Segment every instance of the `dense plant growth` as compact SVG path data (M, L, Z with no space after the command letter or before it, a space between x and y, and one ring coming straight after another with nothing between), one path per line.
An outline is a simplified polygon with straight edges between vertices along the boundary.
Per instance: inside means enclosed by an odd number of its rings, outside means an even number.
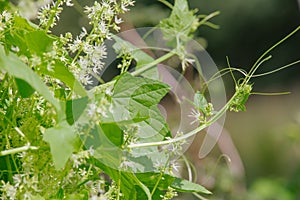
M122 20L119 15L128 11L135 3L131 0L105 0L84 6L84 13L89 21L89 27L83 27L79 36L68 33L57 35L52 34L51 30L59 21L61 13L66 6L81 10L79 2L68 0L57 0L42 7L37 14L37 20L30 21L19 14L16 6L8 1L0 2L2 12L0 16L0 93L1 97L0 102L0 174L1 178L0 191L2 199L171 199L181 192L190 192L210 194L204 187L175 175L177 158L182 156L182 146L187 139L213 124L227 111L244 111L246 102L252 91L251 77L259 76L254 73L264 62L271 58L267 54L274 48L296 32L299 28L271 48L258 59L249 72L230 67L211 77L207 84L227 73L231 73L234 80L233 71L239 71L244 77L236 81L236 92L220 110L214 110L213 106L205 97L205 85L198 89L191 104L194 108L192 116L199 127L189 132L172 134L168 125L157 106L170 90L170 86L162 82L158 76L157 65L174 57L180 60L182 74L197 60L186 49L186 45L193 37L193 33L201 26L218 27L209 21L217 12L207 15L198 15L196 10L189 10L187 0L176 0L174 5L162 0L172 11L169 18L162 20L158 26L172 49L156 59L150 56L130 43L113 34L119 31ZM113 41L113 48L119 56L117 67L119 75L106 83L101 75L106 65L105 60L109 55L106 44L106 40ZM130 70L134 62L136 68Z

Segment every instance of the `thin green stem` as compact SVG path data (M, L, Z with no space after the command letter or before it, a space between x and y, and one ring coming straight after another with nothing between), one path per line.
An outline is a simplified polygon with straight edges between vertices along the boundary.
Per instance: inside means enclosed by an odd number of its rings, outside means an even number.
M151 198L153 196L161 180L163 176L164 172L161 172L159 178L158 176L158 180L157 180L155 185L151 193Z
M147 71L158 64L170 58L176 54L176 52L174 51L170 51L170 52L157 59L141 68L140 68L130 74L134 75L132 76L137 76L142 74L143 73Z
M121 171L119 171L119 177L117 185L118 189L117 187L117 200L120 200L120 194L121 196L120 192L121 194L121 188L120 190L121 186Z
M11 183L13 181L12 176L13 176L11 163L9 157L10 156L7 156L5 157L6 161L6 165L9 172L8 175L8 179ZM7 128L5 132L6 145L8 149L9 147L10 149L10 143L7 133ZM1 153L4 151L0 152L0 157L1 155ZM8 155L10 154L5 154Z
M13 154L9 155L11 156L11 160L12 160L17 173L20 173L18 166L16 162L15 156Z
M261 59L263 60L259 62L255 67L251 69L249 73L247 75L244 81L244 84L247 84L253 76L257 69L264 63L272 58L271 54L270 56L266 57L267 58Z
M199 199L202 200L208 200L208 199L202 196L197 193L193 192L193 195Z
M227 65L228 65L230 73L234 81L235 85L237 85L237 82L234 76L233 72L231 68L230 62L228 57L226 56Z
M204 24L210 19L220 14L220 11L216 11L206 16L199 22L199 26L203 25ZM216 27L218 27L217 24Z
M105 82L100 76L93 72L91 73L93 77L97 79L98 82L99 80L99 83L104 84Z
M146 194L148 199L148 200L152 200L152 198L149 190L147 186L146 186L133 174L132 178L133 176L133 178L136 182L143 190Z
M249 74L253 74L253 70L254 72L257 68L257 66L263 59L268 53L281 44L293 35L300 30L300 26L299 25L296 29L289 34L274 45L270 47L267 51L264 52L254 64L249 72Z
M213 29L219 29L220 27L220 26L215 24L208 21L207 21L203 24Z
M136 144L132 144L128 145L128 148L137 148L155 146L166 145L174 143L180 141L184 140L192 136L193 136L202 130L206 128L215 122L221 117L222 117L229 108L235 98L235 97L238 93L236 92L233 96L220 111L217 112L209 121L204 124L201 125L195 129L191 131L186 134L182 135L182 136L167 140L158 142L140 143Z
M78 49L77 53L73 59L71 63L74 63L79 57L83 50L83 46L81 46L79 50ZM88 41L88 38L92 36L90 35L93 35L95 31L95 25L94 25L91 31L88 36L87 35L86 41Z
M232 66L229 70L229 68L225 68L214 74L209 80L205 82L203 88L203 92L208 88L208 84L209 84L214 81L229 73L231 72L229 71L237 71L242 74L246 77L247 76L247 72L241 69L237 68L232 68Z
M165 0L157 0L162 3L171 9L173 9L173 5L167 1Z
M296 61L291 63L275 69L271 71L259 74L253 75L252 74L252 78L263 76L271 74L279 71L292 66L297 64L300 63L300 60L298 60Z
M271 93L257 92L252 92L251 95L256 95L271 96L286 95L291 94L291 92L283 92Z
M13 181L12 175L13 177L13 175L11 163L9 157L10 156L6 156L5 158L6 162L6 164L8 171L8 181L11 182Z
M17 127L14 127L15 131L23 138L26 138L25 134ZM7 117L3 114L1 113L0 113L11 126L15 126L13 122Z
M151 193L151 197L153 196L155 192L158 187L159 184L163 177L163 175L164 175L168 165L169 165L170 159L170 158L169 156L164 166L163 167L162 169L161 167L160 174L160 175Z
M193 182L193 174L191 166L189 160L185 157L187 156L182 155L182 157L187 168L188 174L188 178L189 176L188 180L191 182Z

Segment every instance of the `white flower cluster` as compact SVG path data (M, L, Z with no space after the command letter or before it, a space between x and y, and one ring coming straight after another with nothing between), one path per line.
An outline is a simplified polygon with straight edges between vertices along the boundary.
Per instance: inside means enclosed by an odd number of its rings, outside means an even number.
M91 30L88 31L83 27L81 32L78 36L73 38L72 33L67 33L63 36L61 35L59 40L54 41L51 51L43 54L42 60L37 60L35 56L34 56L29 60L33 68L38 65L43 61L47 63L47 69L52 71L54 65L58 60L67 66L77 79L84 85L89 85L93 84L93 77L98 78L98 74L104 65L103 61L107 56L106 46L104 44L104 40L112 38L111 30L118 31L120 30L119 24L123 21L117 16L129 10L128 7L134 5L134 1L130 0L103 0L100 2L95 1L92 6L85 6L85 12L90 22ZM63 9L63 5L69 6L73 6L72 0L57 0L42 7L37 16L40 21L40 26L46 29L47 31L54 26L55 26L60 17L59 16ZM69 59L71 55L72 59L70 61Z
M6 27L12 23L12 17L11 13L7 12L8 11L3 11L0 15L0 33L6 29ZM0 36L1 38L1 33Z
M23 199L28 200L32 199L32 193L41 192L38 188L38 178L36 175L22 174L16 174L13 176L13 180L14 184L12 186L9 182L5 183L4 181L1 182L2 186L0 188L1 193L2 191L2 195L0 199L6 200L5 199L15 200L13 199L19 199L21 195L22 200Z
M83 40L83 37L87 36L86 29L82 29L84 30L82 34L73 41L75 42L69 45L69 49L72 53L79 52L85 54L83 55L78 56L77 63L73 62L70 67L74 74L78 80L85 85L92 84L92 75L95 75L94 76L103 68L104 64L101 60L107 57L106 46L102 43L97 43L93 44L93 41L89 40Z
M97 77L97 75L104 65L102 61L107 56L106 47L104 44L104 40L112 38L112 34L109 30L119 31L120 29L119 25L122 21L122 19L118 18L118 15L125 12L129 10L127 6L133 6L134 1L130 0L123 0L119 1L113 0L102 0L101 3L95 1L93 6L86 6L85 11L92 27L91 31L89 32L83 27L81 34L74 39L73 43L69 44L68 48L71 53L76 55L75 56L70 66L71 71L73 72L78 80L85 85L93 84L92 76Z
M55 3L53 0L52 4L47 4L41 8L42 9L38 12L37 17L40 21L40 26L47 29L54 27L59 20L60 18L59 16L63 9L63 5L65 4L67 6L73 6L73 4L71 0L57 0Z

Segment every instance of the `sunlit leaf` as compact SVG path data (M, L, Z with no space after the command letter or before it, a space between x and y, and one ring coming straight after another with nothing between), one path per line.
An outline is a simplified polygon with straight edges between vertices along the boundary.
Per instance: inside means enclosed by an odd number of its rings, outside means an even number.
M56 169L62 169L65 165L67 161L70 157L73 152L78 148L78 138L76 133L74 127L70 126L65 120L54 127L46 130L44 134L44 141L48 142L50 144L51 152L53 158L54 164Z
M0 46L0 69L7 71L9 74L17 78L27 82L28 84L38 92L47 100L58 110L60 110L60 106L58 102L53 96L53 95L42 81L38 75L36 74L18 58L15 54L11 53L6 54L2 46Z
M88 103L88 97L83 97L81 98L67 101L66 104L66 119L69 124L72 125L78 120L84 111Z
M25 81L21 79L17 78L15 78L16 84L18 88L18 91L21 96L21 97L26 98L30 97L34 92L35 90Z
M211 192L207 190L207 189L200 185L180 178L175 178L175 179L171 185L171 187L177 190L177 191L184 192L194 192L206 194L211 194Z
M195 95L194 98L194 103L197 109L201 111L203 113L207 112L205 110L205 109L208 105L207 101L204 95L202 94L198 91Z

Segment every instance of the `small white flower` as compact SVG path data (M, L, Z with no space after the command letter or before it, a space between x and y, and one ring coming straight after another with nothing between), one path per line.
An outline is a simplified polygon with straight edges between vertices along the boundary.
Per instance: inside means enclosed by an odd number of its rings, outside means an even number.
M54 69L52 65L50 64L52 63L48 63L47 65L47 69L48 71L52 71L53 73Z
M99 58L97 59L106 58L107 55L106 46L103 44L99 45L94 46L93 56L94 56Z
M121 4L121 9L125 12L129 11L129 9L125 7L127 6L125 4Z
M115 14L113 10L109 8L108 8L106 12L107 18L111 17Z
M121 163L121 164L119 168L122 170L123 169L124 170L131 169L135 167L135 163L131 161L125 160Z
M17 188L9 184L11 183L7 182L9 183L5 183L3 180L2 183L3 184L1 190L1 191L5 192L8 197L10 197L10 199L15 199L15 197L17 193Z
M87 31L84 26L83 28L82 26L82 30L79 36L80 39L82 39L86 36L88 35Z
M93 146L91 146L88 150L88 152L90 156L94 156L95 149L94 151Z
M74 53L78 50L80 49L83 44L83 43L79 37L76 37L76 38L73 43L74 44L70 44L69 46L69 50L73 53Z
M78 65L79 64L82 70L87 70L87 69L89 66L89 60L88 59L81 56L80 57L78 61Z
M192 109L192 111L190 115L187 115L190 117L195 119L190 123L193 124L197 122L199 122L201 115L201 113L197 110Z
M105 23L102 21L99 23L99 29L102 34L105 34L107 32L107 28Z
M172 169L177 172L179 172L180 167L181 167L179 163L175 161L174 161L170 163L171 169Z
M123 21L123 19L121 18L117 18L119 17L115 16L115 23L118 24L122 23Z
M13 179L15 187L19 187L19 186L22 182L24 175L25 174L15 174L13 177Z
M72 157L73 162L73 166L74 168L78 168L81 163L79 158L76 154L72 154L71 159Z
M112 88L108 87L105 91L105 94L109 96L112 96L113 92L112 93Z
M74 4L73 5L72 0L66 0L66 6L72 7Z
M88 53L88 55L93 53L93 46L89 44L86 42L84 43L83 44L83 50L87 55Z
M86 177L87 171L84 169L83 169L79 168L79 172L80 176L84 177L85 175Z
M31 59L30 57L31 66L32 65L33 66L37 66L41 65L42 62L40 57L35 54L33 54Z
M79 79L81 82L82 83L85 85L89 85L93 83L92 78L90 75L80 73L82 74L79 75Z
M4 10L2 14L2 15L4 18L7 23L12 17L11 13L8 12Z
M89 104L88 115L91 117L95 115L93 114L95 114L97 109L97 105L94 103L90 103L92 104Z

